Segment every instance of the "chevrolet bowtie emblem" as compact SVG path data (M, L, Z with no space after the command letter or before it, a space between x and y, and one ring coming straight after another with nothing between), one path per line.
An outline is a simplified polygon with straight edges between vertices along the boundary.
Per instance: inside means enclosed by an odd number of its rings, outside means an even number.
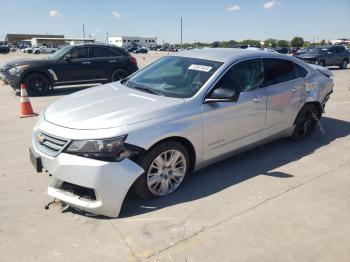
M43 143L45 139L45 137L40 133L37 137L39 143Z

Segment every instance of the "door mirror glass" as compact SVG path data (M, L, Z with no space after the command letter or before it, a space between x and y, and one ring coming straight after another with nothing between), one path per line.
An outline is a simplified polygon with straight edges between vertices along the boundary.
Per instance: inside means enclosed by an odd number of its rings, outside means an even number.
M234 102L238 101L239 95L239 91L237 91L237 88L227 87L223 86L216 89L205 99L205 103L218 102Z
M68 55L65 55L64 59L68 62L70 62L72 58L70 54L66 54Z

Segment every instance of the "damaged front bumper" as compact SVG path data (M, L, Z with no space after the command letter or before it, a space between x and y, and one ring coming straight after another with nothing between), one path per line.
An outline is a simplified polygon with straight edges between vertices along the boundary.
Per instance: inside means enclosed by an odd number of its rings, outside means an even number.
M144 171L141 167L127 157L119 162L108 162L62 153L55 157L48 156L37 149L33 143L33 155L38 155L43 169L52 174L53 180L49 186L47 191L49 195L69 205L82 210L96 214L111 217L118 217L125 197L128 191L134 182Z

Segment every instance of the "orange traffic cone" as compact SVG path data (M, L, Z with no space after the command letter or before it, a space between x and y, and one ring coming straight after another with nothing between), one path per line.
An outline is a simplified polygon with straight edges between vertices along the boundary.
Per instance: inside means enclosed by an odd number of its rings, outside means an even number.
M35 113L34 113L30 102L29 99L25 85L22 83L20 86L21 95L20 102L20 116L21 118L35 116L39 115Z

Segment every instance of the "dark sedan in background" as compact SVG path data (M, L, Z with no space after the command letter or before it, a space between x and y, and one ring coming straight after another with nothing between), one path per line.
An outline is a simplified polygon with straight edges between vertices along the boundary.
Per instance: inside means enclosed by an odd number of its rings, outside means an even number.
M138 70L136 59L128 54L125 50L112 45L98 44L84 44L80 45L66 46L45 59L30 59L13 61L4 65L0 70L0 78L11 85L15 89L19 89L21 83L26 84L28 93L33 96L45 95L56 86L85 84L106 83L123 79Z
M336 45L334 46L320 46L309 49L303 53L294 56L306 62L313 64L317 64L321 66L338 66L342 69L346 69L349 62L350 53L344 46Z

